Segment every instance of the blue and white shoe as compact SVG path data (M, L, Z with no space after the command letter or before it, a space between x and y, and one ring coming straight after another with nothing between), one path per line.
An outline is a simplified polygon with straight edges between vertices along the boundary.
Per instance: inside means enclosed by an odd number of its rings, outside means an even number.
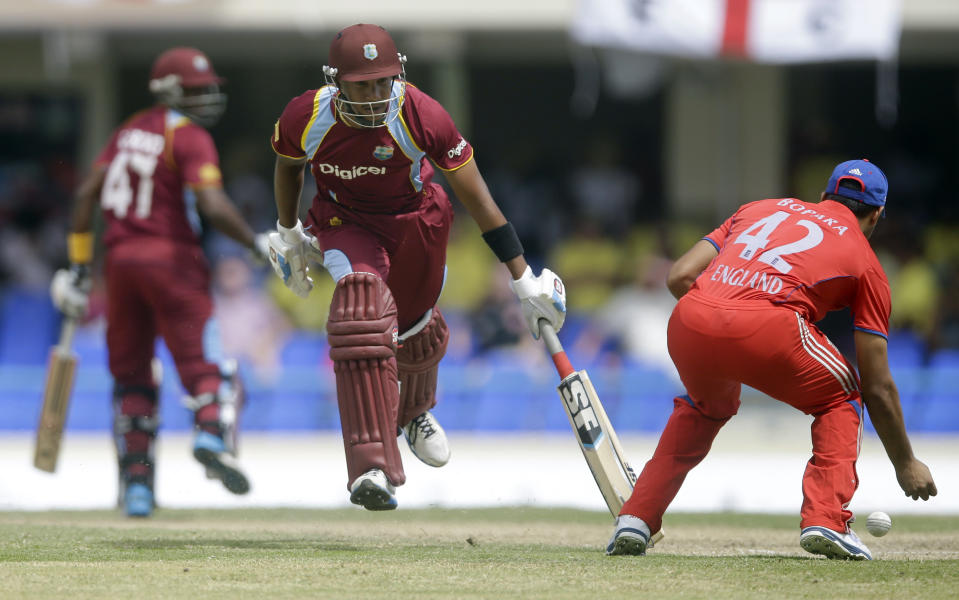
M849 533L842 533L820 526L812 526L801 529L800 544L803 549L810 553L823 555L830 559L853 560L872 560L871 552L859 538L854 531L850 530Z
M391 510L396 509L398 505L395 495L395 487L380 469L371 469L356 479L351 486L351 502L372 511Z
M640 518L630 515L620 515L615 522L615 529L606 548L606 555L645 555L650 538L650 531L648 525Z
M154 499L152 490L145 483L128 483L125 489L123 503L126 515L130 517L147 517L151 516L154 506Z
M206 474L209 479L219 479L229 492L240 495L248 493L250 489L250 482L240 469L232 455L226 451L225 443L220 436L204 431L199 431L194 442L193 455L206 469Z

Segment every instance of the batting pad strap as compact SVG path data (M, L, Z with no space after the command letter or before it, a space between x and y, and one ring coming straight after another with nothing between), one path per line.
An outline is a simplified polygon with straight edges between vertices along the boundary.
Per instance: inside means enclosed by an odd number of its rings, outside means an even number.
M159 417L152 416L118 415L115 421L115 429L117 433L122 434L128 433L134 431L140 431L151 435L156 433L160 423Z
M137 464L152 466L153 460L149 453L142 452L138 453L128 453L119 458L119 465L124 469L132 465Z
M74 232L69 234L67 238L68 256L69 262L75 264L87 264L92 263L94 242L94 236L92 232Z
M399 347L408 339L418 334L432 321L433 313L433 309L430 309L408 330L399 334L398 341Z
M131 385L115 383L113 390L113 396L118 400L128 396L145 396L151 403L156 403L158 391L156 387L141 385Z
M503 225L482 233L483 238L494 253L501 262L506 262L524 254L524 249L512 224L508 222Z

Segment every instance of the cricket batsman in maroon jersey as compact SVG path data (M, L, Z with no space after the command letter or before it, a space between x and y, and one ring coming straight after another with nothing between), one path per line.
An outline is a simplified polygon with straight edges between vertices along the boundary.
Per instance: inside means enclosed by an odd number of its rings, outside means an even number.
M509 270L532 335L539 335L539 319L547 319L558 331L565 319L565 290L560 278L547 269L534 277L515 231L493 200L473 158L473 149L438 102L405 80L404 62L389 34L380 26L358 23L339 32L331 43L324 87L308 91L290 101L275 125L271 141L277 156L275 173L278 231L270 234L270 259L277 273L296 294L305 297L313 287L306 264L311 255L321 252L324 266L336 282L327 329L335 374L351 501L370 510L396 509L395 487L406 481L396 439L401 430L414 454L427 465L442 467L450 458L446 434L430 411L434 407L438 364L445 352L450 333L436 304L445 280L445 254L454 211L443 188L432 182L435 166L442 170L455 194L476 221L488 245ZM298 202L307 163L319 188L305 226L298 220Z
M154 443L157 427L157 383L152 372L155 338L162 335L189 397L185 403L195 414L194 456L206 469L207 477L219 479L231 493L246 494L251 486L235 462L237 413L243 401L235 363L220 355L219 335L210 293L210 269L198 239L201 212L215 227L265 259L269 247L266 234L255 236L223 190L217 150L206 128L216 122L225 108L225 95L218 90L221 81L202 51L180 47L161 53L152 67L149 86L158 104L132 116L114 131L77 193L68 245L71 269L58 271L51 286L54 302L66 315L79 316L86 311L93 248L92 217L98 201L104 214L105 275L108 296L107 337L110 370L114 380L114 430L120 470L120 499L127 515L145 517L154 511Z
M804 202L791 198L762 200L745 205L675 262L667 279L669 290L679 299L668 325L668 347L688 394L674 399L674 409L652 458L646 464L619 516L607 554L644 554L652 532L660 530L663 514L681 487L687 473L705 457L718 431L739 409L741 384L747 384L812 416L812 453L803 476L800 545L806 551L836 559L871 560L870 550L849 527L854 517L848 506L859 484L855 466L861 445L863 408L868 412L906 495L926 500L938 492L928 467L914 456L904 423L898 393L888 365L887 339L891 306L888 280L868 240L885 209L888 184L882 170L864 159L841 162L831 174L819 203ZM832 310L852 308L858 372L814 324Z

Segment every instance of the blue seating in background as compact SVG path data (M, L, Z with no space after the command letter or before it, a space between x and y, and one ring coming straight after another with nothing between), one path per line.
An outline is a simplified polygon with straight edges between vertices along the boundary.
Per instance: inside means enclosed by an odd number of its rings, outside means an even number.
M292 334L282 349L281 356L282 364L299 366L320 364L326 361L329 349L326 338L326 334L322 332L297 331Z
M952 370L959 369L959 349L942 349L935 352L931 357L929 366L933 369L938 370Z
M17 364L21 365L46 364L51 346L57 343L61 316L52 304L46 291L33 291L11 288L0 296L0 364Z
M941 350L932 355L926 375L927 388L918 401L922 403L918 412L918 425L921 430L935 432L959 431L959 350Z
M912 332L903 330L889 332L887 348L888 348L888 359L891 368L912 367L921 366L925 351L925 345L919 336Z
M552 368L530 367L523 356L507 351L468 357L449 357L442 362L438 382L439 403L434 412L448 430L508 432L543 431L569 432L569 424L555 389L559 380ZM274 380L260 381L254 371L241 365L241 373L247 392L247 403L240 417L243 430L338 430L340 426L334 376L330 367L325 334L301 331L292 336L282 352L282 371ZM60 322L45 296L4 295L1 308L18 312L17 318L4 317L0 360L0 430L33 430L38 419L48 352ZM897 333L890 337L890 355L908 429L915 432L959 432L959 350L940 350L923 363L923 349L914 336ZM604 406L617 431L656 433L662 429L673 409L672 398L684 392L680 383L658 368L626 359L619 362L600 357L587 366L585 357L571 357L578 368L587 367ZM80 360L67 429L109 432L112 414L112 387L103 332L96 329L79 329L73 343ZM156 353L164 369L160 414L162 431L192 429L192 414L180 403L184 392L167 347L158 340ZM569 347L577 335L575 317L566 342ZM32 314L39 320L39 328L32 328ZM23 339L10 338L14 331Z
M101 367L108 370L108 354L104 332L93 328L78 328L73 339L73 350L77 354L79 363L85 367Z

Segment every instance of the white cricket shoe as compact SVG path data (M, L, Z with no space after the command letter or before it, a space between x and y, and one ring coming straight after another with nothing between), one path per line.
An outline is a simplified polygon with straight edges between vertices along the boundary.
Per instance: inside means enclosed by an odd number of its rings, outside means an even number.
M606 555L644 555L650 540L650 531L648 525L641 519L631 515L621 515L616 518L614 531L606 548Z
M821 554L830 559L857 560L872 560L871 552L859 538L854 531L850 530L849 533L842 533L820 526L812 526L801 529L800 544L803 549L813 554Z
M404 434L411 450L416 457L426 464L435 467L442 467L449 461L451 453L445 432L433 415L428 411L415 418L402 428Z
M351 494L350 498L351 502L372 511L391 510L396 509L398 505L395 495L395 486L391 483L382 470L373 468L356 479L350 488Z

